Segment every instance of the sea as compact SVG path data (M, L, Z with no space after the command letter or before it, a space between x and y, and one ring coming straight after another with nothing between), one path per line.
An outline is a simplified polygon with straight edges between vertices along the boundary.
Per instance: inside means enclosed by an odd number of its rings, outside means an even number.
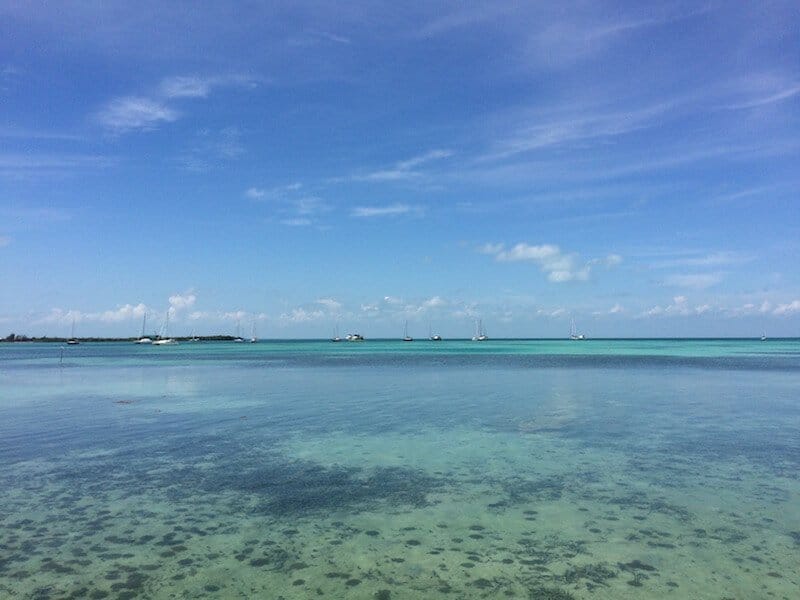
M550 340L428 341L370 340L360 343L319 341L203 342L156 347L121 343L0 343L0 598L51 599L214 598L517 599L800 599L800 340L703 340Z

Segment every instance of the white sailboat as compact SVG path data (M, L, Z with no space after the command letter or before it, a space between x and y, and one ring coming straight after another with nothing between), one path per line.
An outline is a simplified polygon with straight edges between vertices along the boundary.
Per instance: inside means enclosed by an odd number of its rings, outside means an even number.
M236 343L243 343L244 339L240 336L240 321L237 320L236 333L236 337L232 340Z
M145 335L146 325L146 312L143 317L143 321L142 330L140 338L135 341L136 344L152 344L152 339Z
M169 337L169 308L166 313L165 320L161 331L157 339L152 341L152 345L162 346L165 345L176 345L178 344L177 340Z
M763 329L762 334L760 338L760 341L767 341L767 338L765 330L764 331Z
M251 337L249 341L249 343L257 343L258 340L256 336L256 325L254 320L252 323Z
M402 341L407 342L413 342L413 338L409 336L408 331L408 323L406 319L404 327L404 334L402 340Z
M330 341L333 342L340 342L341 340L340 336L339 335L338 325L334 326L334 331L333 336Z
M472 341L484 341L488 340L488 336L486 334L482 324L482 319L476 320L476 327L475 334L472 338Z
M432 333L432 329L429 322L429 339L432 341L442 341L442 337L438 334L434 334Z
M69 345L77 345L80 343L75 336L75 319L73 318L72 322L71 331L71 335L69 339L65 342Z
M573 341L582 341L586 339L584 335L578 333L576 328L574 319L571 319L570 332L569 339Z

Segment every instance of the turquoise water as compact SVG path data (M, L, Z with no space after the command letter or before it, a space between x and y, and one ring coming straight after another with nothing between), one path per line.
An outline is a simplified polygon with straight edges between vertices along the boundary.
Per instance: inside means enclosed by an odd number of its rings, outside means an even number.
M706 340L516 341L475 342L368 341L362 344L318 342L202 343L159 348L126 344L0 344L0 598L261 597L282 598L798 598L800 588L800 340Z

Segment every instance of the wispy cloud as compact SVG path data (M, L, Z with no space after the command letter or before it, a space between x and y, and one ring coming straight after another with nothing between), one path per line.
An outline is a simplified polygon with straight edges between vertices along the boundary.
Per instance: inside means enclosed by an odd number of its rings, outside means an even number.
M299 227L309 226L313 224L312 220L308 218L298 217L294 218L281 219L279 222L280 224L288 226Z
M428 163L441 160L452 156L452 151L448 150L433 150L406 160L399 161L389 168L378 170L363 174L354 175L347 178L352 181L373 182L381 182L407 180L421 177L422 173L416 168Z
M159 86L161 94L167 98L204 98L210 93L212 85L212 80L202 78L195 76L178 76L164 79Z
M479 161L504 159L518 154L569 144L584 143L589 140L615 137L657 125L671 111L679 105L678 99L646 106L624 110L614 110L606 112L593 111L588 107L576 108L568 113L550 117L546 115L523 117L523 124L516 123L513 133L496 142L494 148L479 158Z
M300 323L304 323L316 321L329 317L328 313L321 309L308 309L300 307L281 314L279 318L281 322L295 324Z
M134 304L125 304L112 309L96 312L86 312L75 309L66 310L59 308L53 308L48 313L33 321L34 324L43 324L64 325L74 321L78 323L87 322L96 322L108 324L118 323L140 318L152 312L144 303Z
M739 252L725 251L717 251L709 253L687 256L657 261L651 264L651 268L697 267L714 267L727 265L738 264L750 261L754 257Z
M758 108L790 100L800 94L800 81L795 75L773 72L755 73L732 84L735 89L734 94L742 98L723 107L728 110L740 110Z
M660 317L695 316L704 314L714 309L708 304L691 306L688 297L680 295L673 298L671 303L664 306L657 305L650 308L637 315L637 318Z
M226 127L219 130L204 129L196 134L192 143L182 154L178 156L178 160L185 169L192 171L205 171L217 165L240 157L246 152L241 140L241 131L236 127Z
M351 217L360 218L389 217L393 217L419 212L419 209L406 204L392 204L384 206L368 206L354 207L350 212Z
M322 198L305 189L304 185L298 181L294 183L266 188L254 186L247 189L244 193L245 197L256 202L269 204L277 214L277 222L283 225L295 227L300 226L312 226L325 227L320 222L321 217L332 210L332 206Z
M35 153L23 154L14 153L0 154L0 175L12 179L22 179L47 174L71 174L78 170L107 168L116 164L116 159L108 156L66 153L62 154Z
M539 30L534 30L529 39L526 55L529 61L535 64L552 68L562 68L583 60L593 60L625 36L646 29L693 17L709 10L706 6L695 7L687 11L678 4L666 3L657 8L650 7L637 13L632 10L625 13L614 11L613 15L598 13L591 9L596 5L591 3L586 5L587 9L578 9L549 16L541 21L550 24Z
M296 197L296 193L300 191L303 187L302 183L296 182L290 184L272 187L273 188L251 187L244 192L245 197L254 200L283 201L290 200Z
M290 46L301 47L315 46L321 44L334 44L347 46L352 44L351 38L341 35L326 31L305 30L301 35L294 36L287 41Z
M15 127L0 127L0 138L15 139L37 140L76 141L87 139L83 136L75 134L52 131L48 131L32 130Z
M186 76L176 76L163 79L152 94L120 97L113 99L95 115L97 122L106 129L115 134L122 134L134 131L148 131L157 129L159 125L176 121L183 115L174 105L175 100L207 97L214 88L233 85L254 85L251 79L239 76L212 77Z
M794 300L787 303L780 304L773 309L773 315L784 316L800 313L800 300Z
M142 97L124 97L112 100L107 106L98 113L97 118L101 125L116 133L124 133L134 130L141 130L146 131L155 129L162 122L173 122L179 118L180 113L160 101Z
M48 207L8 207L6 208L0 208L0 217L9 221L16 221L20 223L59 222L71 220L71 214L61 209L57 209Z
M724 279L722 273L692 273L690 274L676 274L667 276L664 281L666 285L694 289L705 289L713 286L719 283Z
M612 315L621 314L625 312L625 309L621 304L617 303L608 310L608 314Z

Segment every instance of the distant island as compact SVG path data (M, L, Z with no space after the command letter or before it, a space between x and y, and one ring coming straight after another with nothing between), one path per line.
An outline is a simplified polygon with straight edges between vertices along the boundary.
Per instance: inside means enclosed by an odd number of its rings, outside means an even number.
M63 337L51 337L47 336L37 337L30 337L26 335L12 333L7 336L0 339L0 343L17 343L28 342L51 343L65 343L71 338ZM212 335L210 336L186 336L182 337L174 336L172 339L179 341L233 341L237 337L230 335ZM76 338L80 343L103 342L134 342L140 338L136 337L88 337Z

